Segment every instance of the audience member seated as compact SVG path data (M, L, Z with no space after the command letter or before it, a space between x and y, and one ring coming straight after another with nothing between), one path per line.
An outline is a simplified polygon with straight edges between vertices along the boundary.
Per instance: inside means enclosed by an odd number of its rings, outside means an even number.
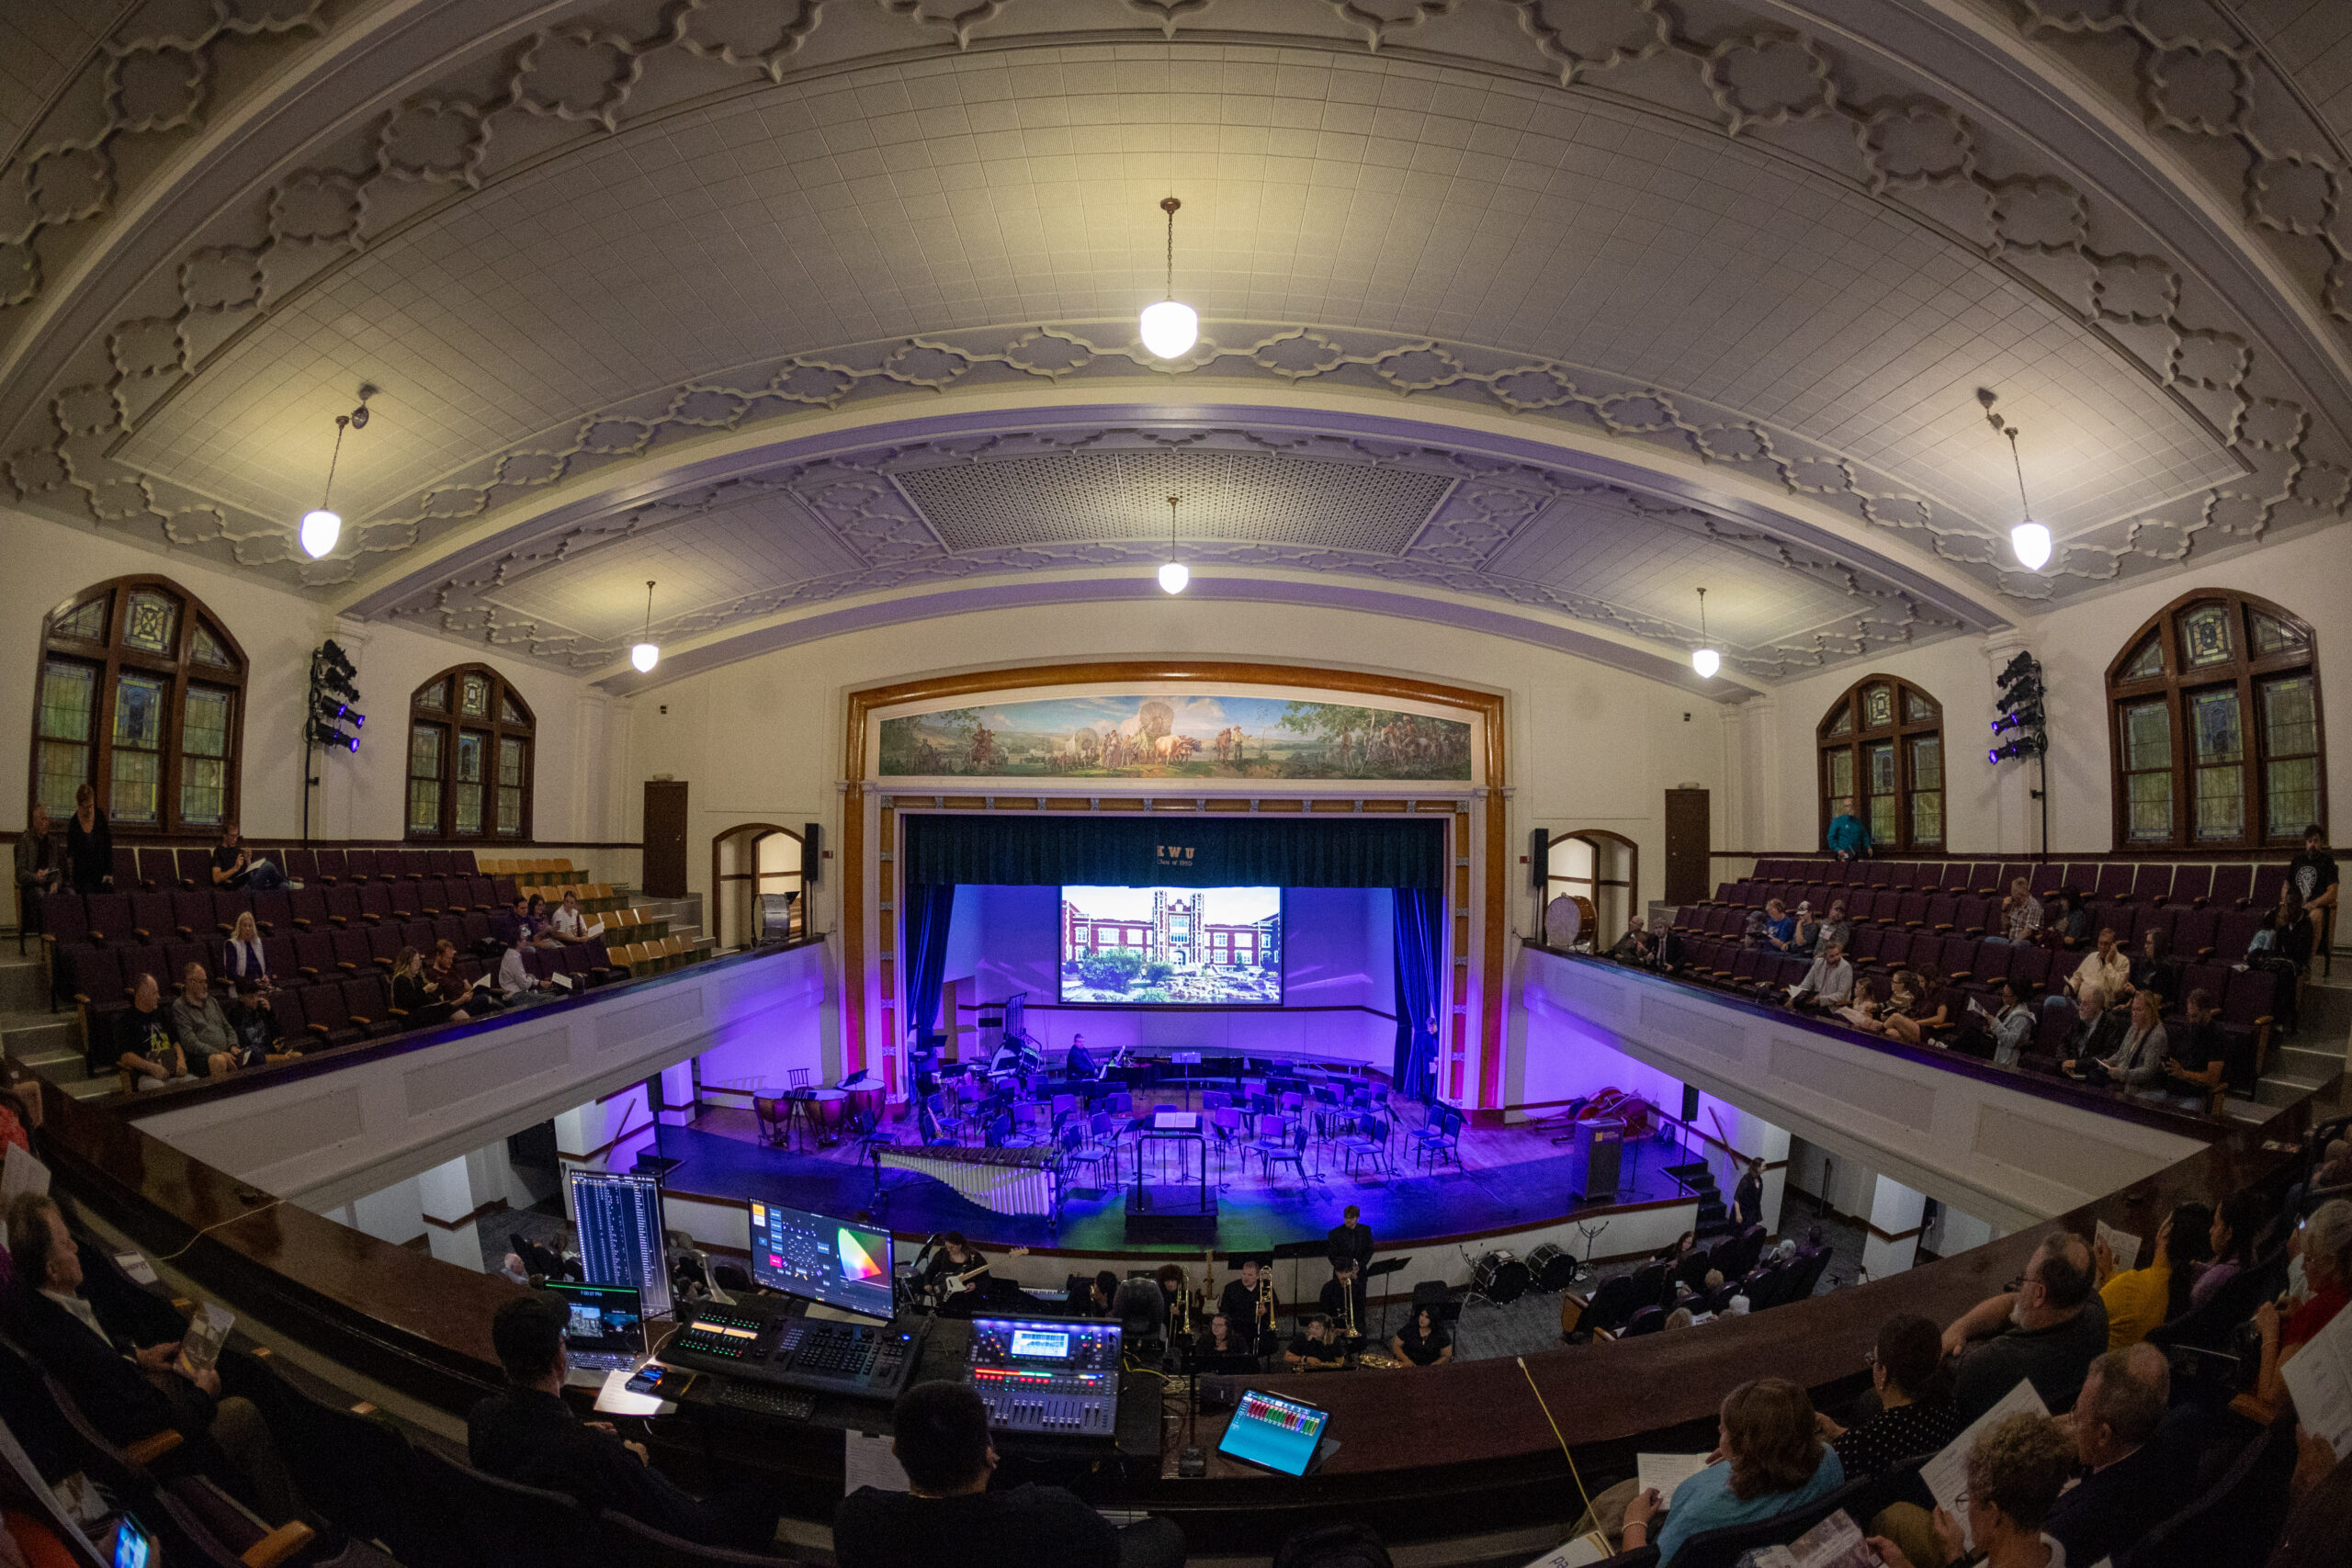
M2165 1419L2170 1382L2167 1359L2152 1345L2111 1349L2092 1364L2070 1421L2083 1475L2081 1482L2063 1495L2050 1515L2046 1529L2064 1548L2069 1563L2094 1564L2104 1558L2118 1557L2179 1508L2195 1478L2193 1469L2185 1472L2181 1458L2154 1440Z
M2118 1272L2110 1247L2103 1236L2093 1245L2095 1273L2109 1320L2109 1348L2122 1348L2142 1342L2151 1331L2188 1311L2197 1266L2209 1258L2214 1211L2205 1203L2191 1201L2177 1205L2159 1226L2150 1258L2143 1267Z
M1439 1318L1436 1308L1425 1303L1416 1307L1409 1322L1392 1337L1389 1348L1393 1356L1411 1366L1421 1367L1449 1363L1453 1359L1453 1341Z
M2169 1055L2163 1065L2165 1100L2179 1109L2204 1111L2213 1091L2223 1087L2228 1072L2226 1042L2219 1025L2219 1008L2210 991L2200 987L2190 991L2185 1000L2183 1023L2168 1031Z
M2296 1236L2306 1294L2299 1301L2290 1294L2263 1304L2254 1315L2261 1348L2254 1388L2232 1404L2237 1412L2266 1424L2292 1409L2279 1369L2344 1309L2352 1278L2352 1201L2335 1198L2314 1209Z
M226 891L269 891L284 886L286 879L280 866L266 858L257 857L242 844L239 825L232 823L223 827L220 842L210 854L209 874L214 888Z
M457 965L458 951L451 939L442 938L435 942L433 953L426 968L426 976L435 995L447 998L464 998L465 1008L475 1017L502 1010L500 1000L486 988L469 988L469 983Z
M1833 1010L1835 1017L1858 1029L1875 1033L1883 1005L1877 994L1875 982L1867 975L1857 979L1851 1000L1846 1006Z
M2067 1042L2067 1057L2061 1069L2072 1071L2072 1064L2084 1060L2104 1059L2113 1054L2130 1027L2130 1014L2122 1009L2109 1006L2108 993L2094 987L2075 999L2078 1021Z
M1829 904L1827 913L1821 924L1820 933L1815 944L1815 952L1831 941L1850 953L1853 936L1852 921L1847 917L1847 907L1843 899L1835 899Z
M2209 1232L2211 1260L2194 1269L2189 1300L2192 1307L2204 1305L2222 1287L2253 1263L2255 1245L2265 1215L2264 1204L2253 1190L2242 1190L2225 1197L2217 1207Z
M2282 886L2278 902L2252 935L2243 961L2248 966L2272 971L2279 977L2272 1006L2278 1036L2291 1035L2299 1021L2299 981L2310 964L2315 931L2293 886Z
M391 973L390 1005L394 1011L404 1015L400 1021L404 1029L416 1029L450 1021L469 1021L471 1014L454 1003L463 996L462 983L457 998L443 996L438 979L426 976L422 953L416 948L404 946L396 953Z
M1618 962L1645 966L1654 963L1657 955L1655 944L1646 931L1643 917L1635 916L1629 920L1626 931L1611 949L1610 956Z
M131 1007L119 1015L115 1027L116 1052L107 1066L122 1072L127 1089L141 1091L195 1081L187 1067L186 1055L172 1029L170 1018L161 1004L160 987L153 975L141 973L134 983ZM93 1072L102 1070L93 1062Z
M2121 950L2113 927L2104 927L2098 931L2096 945L2065 977L2060 988L2044 1000L2047 1006L2063 1006L2069 997L2078 998L2091 989L2098 989L2112 1001L2118 1001L2132 991L2130 956Z
M1989 1298L1946 1327L1941 1340L1947 1354L1959 1357L1953 1399L1963 1423L1973 1421L2010 1392L2020 1379L2030 1379L2048 1410L2062 1414L2072 1407L2090 1362L2108 1348L2107 1311L2093 1289L2091 1251L2079 1235L2061 1231L2045 1239L2034 1252L2016 1289Z
M1765 919L1758 945L1770 951L1786 951L1794 933L1795 919L1781 898L1768 898L1765 909Z
M192 962L186 966L179 997L169 1006L170 1032L187 1055L206 1068L205 1077L224 1077L237 1064L239 1043L221 1003L210 994L209 978L202 964Z
M168 1428L181 1433L198 1467L244 1499L273 1524L294 1519L300 1508L286 1469L255 1405L243 1397L223 1397L218 1371L189 1371L179 1359L180 1340L141 1344L142 1335L109 1304L85 1297L82 1257L59 1205L44 1193L19 1195L7 1210L7 1242L17 1285L12 1323L19 1345L63 1386L85 1418L111 1443L128 1446Z
M2061 951L2081 951L2091 939L2091 916L2081 894L2074 889L2059 889L2045 904L2041 940L2043 944Z
M1805 975L1789 991L1789 1003L1793 1006L1832 1010L1848 1003L1852 996L1855 977L1852 964L1846 960L1841 943L1826 939Z
M570 1495L591 1509L610 1509L667 1533L703 1544L759 1552L772 1545L780 1512L779 1499L763 1488L745 1488L700 1501L652 1468L643 1445L621 1441L609 1423L583 1423L560 1395L570 1369L564 1334L571 1309L560 1295L532 1291L503 1302L493 1316L491 1341L506 1377L506 1389L476 1404L468 1416L469 1461L476 1469L502 1479Z
M2044 910L2041 902L2031 896L2028 878L2020 876L2012 879L2008 893L1996 910L1996 934L1987 934L1985 941L2004 944L2030 944L2036 940L2042 927Z
M833 1522L833 1550L839 1568L1178 1568L1187 1554L1182 1531L1170 1520L1148 1517L1121 1529L1067 1489L1030 1484L992 1491L989 1482L999 1462L979 1395L960 1383L941 1381L916 1384L899 1398L893 1414L893 1450L910 1483L905 1494L865 1486L841 1501Z
M1932 1517L1916 1505L1899 1502L1881 1513L1868 1543L1883 1568L1933 1568L1937 1564L1981 1561L1984 1568L2069 1568L2065 1549L2043 1529L2075 1465L2075 1449L2055 1421L2026 1412L1996 1422L1976 1439L1966 1459L1966 1533L1953 1516L1939 1508Z
M254 917L249 909L238 914L223 949L221 978L225 981L253 980L263 989L272 988L274 982L268 971L266 957Z
M36 934L44 929L40 919L40 899L60 888L62 876L58 867L56 848L51 839L51 818L46 807L37 802L31 808L28 828L17 837L15 853L15 872L24 933Z
M552 988L551 984L532 975L525 961L525 950L533 945L526 928L505 947L493 983L504 1005L512 1006L535 999Z
M1662 1564L1670 1565L1684 1542L1702 1532L1762 1520L1818 1499L1844 1483L1842 1461L1817 1432L1815 1413L1804 1389L1784 1379L1766 1376L1736 1387L1720 1406L1718 1452L1724 1456L1679 1484L1670 1500L1660 1500L1655 1489L1634 1491L1636 1483L1623 1483L1592 1500L1593 1523L1606 1524L1605 1512L1622 1509L1622 1551L1655 1543ZM1667 1517L1653 1543L1648 1540L1652 1520L1662 1508Z
M280 1038L277 1021L268 996L262 992L254 981L249 978L237 981L234 993L223 1005L235 1043L232 1051L232 1068L243 1068L299 1059L302 1053Z
M1899 971L1891 985L1890 998L1877 1020L1877 1032L1905 1044L1938 1043L1929 1036L1951 1024L1948 1005L1939 996L1928 977L1916 971Z
M2030 1041L2037 1021L2016 982L2005 978L1995 987L1996 1010L1987 1016L1983 1033L1990 1047L1990 1057L1997 1066L2018 1067L2026 1045Z
M1794 914L1792 936L1784 950L1792 953L1809 955L1814 953L1819 935L1821 922L1813 916L1809 901L1801 900Z
M2169 1056L2168 1036L2160 1016L2160 999L2154 993L2143 991L2132 995L2126 1029L2110 1052L2098 1058L2078 1055L2062 1062L2062 1071L2095 1085L2110 1085L2130 1089L2143 1089L2164 1081L2164 1066Z
M1285 1364L1294 1371L1337 1371L1346 1366L1348 1349L1330 1331L1329 1320L1319 1313L1309 1316L1300 1331L1293 1337L1284 1357Z
M525 926L533 945L551 949L560 947L561 942L552 928L544 897L534 894L527 898Z
M2143 934L2140 950L2130 957L2130 984L2135 992L2153 991L2161 998L2179 996L2179 964L2171 957L2168 936L2162 929L2152 928Z
M1911 1458L1941 1450L1964 1427L1952 1400L1953 1380L1937 1327L1929 1319L1914 1315L1896 1315L1882 1325L1869 1359L1878 1407L1844 1427L1823 1413L1817 1419L1821 1435L1833 1445L1849 1479L1883 1472Z
M589 922L581 908L576 890L567 888L563 891L560 903L550 917L549 927L551 933L560 943L582 943L590 940L587 931Z

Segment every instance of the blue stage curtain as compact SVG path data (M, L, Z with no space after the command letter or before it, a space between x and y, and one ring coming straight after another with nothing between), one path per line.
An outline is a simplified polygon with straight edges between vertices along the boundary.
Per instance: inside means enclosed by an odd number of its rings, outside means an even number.
M1261 820L1099 818L1076 815L1005 816L910 813L903 816L899 865L909 885L1081 885L1142 886L1416 887L1435 893L1445 885L1445 824L1439 820L1335 819Z
M910 1027L919 1028L925 1046L933 1045L939 1036L936 1025L956 888L954 884L908 883L906 886L902 916L903 945L910 980Z
M1437 889L1402 886L1394 889L1395 998L1397 1020L1392 1083L1400 1091L1426 1100L1434 1095L1438 1037L1431 1024L1438 1015L1442 973L1442 897Z

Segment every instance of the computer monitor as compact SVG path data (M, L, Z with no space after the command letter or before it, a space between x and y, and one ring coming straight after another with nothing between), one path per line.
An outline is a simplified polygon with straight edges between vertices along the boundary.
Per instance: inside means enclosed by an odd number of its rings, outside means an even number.
M1291 1476L1304 1476L1312 1461L1330 1416L1327 1411L1297 1400L1254 1388L1242 1393L1218 1447L1221 1453L1243 1462Z
M661 1186L657 1176L574 1170L570 1177L572 1206L582 1269L590 1283L631 1286L639 1292L647 1316L669 1316L673 1307L672 1290L665 1251Z
M565 1330L566 1346L575 1360L582 1357L634 1359L645 1350L645 1331L640 1292L635 1286L583 1283L566 1280L550 1280L546 1287L564 1299L571 1313Z
M892 1237L888 1231L856 1225L825 1215L753 1200L751 1203L752 1272L755 1284L823 1303L844 1311L888 1320L894 1314Z

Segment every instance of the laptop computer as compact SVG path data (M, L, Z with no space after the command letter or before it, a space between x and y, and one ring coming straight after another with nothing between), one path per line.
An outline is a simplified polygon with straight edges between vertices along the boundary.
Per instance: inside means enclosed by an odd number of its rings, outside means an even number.
M636 1287L550 1280L546 1287L564 1298L571 1312L564 1335L570 1365L576 1371L598 1373L632 1367L645 1355L645 1327L639 1291Z

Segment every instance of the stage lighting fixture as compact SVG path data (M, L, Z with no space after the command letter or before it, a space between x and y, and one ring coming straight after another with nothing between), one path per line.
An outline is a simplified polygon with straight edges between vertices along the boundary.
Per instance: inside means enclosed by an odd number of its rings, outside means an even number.
M366 716L356 708L360 694L350 679L356 670L345 651L330 638L313 652L311 660L307 714L304 730L305 740L314 745L340 747L356 753Z
M1176 558L1177 542L1176 513L1181 497L1171 495L1166 498L1170 510L1170 558L1158 570L1158 582L1164 592L1171 595L1182 593L1189 583L1189 570Z
M1988 750L1988 761L1994 763L2015 758L2029 758L2041 756L2046 749L2045 742L2038 737L2026 736Z
M302 549L311 558L321 558L332 552L339 541L342 519L330 506L333 482L339 461L340 446L346 429L364 429L368 422L368 401L379 389L368 384L359 388L359 404L351 413L336 417L337 432L320 507L308 512L300 522L299 541Z
M650 672L657 665L660 655L659 646L652 640L650 633L650 614L656 580L648 580L648 602L644 632L641 639L632 647L630 656L632 666L640 673Z
M1190 351L1198 340L1198 316L1193 309L1173 299L1172 280L1173 231L1174 214L1181 209L1181 201L1170 195L1159 205L1167 215L1167 247L1166 298L1143 309L1139 320L1140 335L1148 350L1157 358L1173 359Z
M1702 586L1697 590L1702 625L1701 646L1692 651L1691 660L1694 670L1702 678L1712 679L1718 671L1721 661L1719 652L1712 647L1706 629L1704 601L1707 591Z
M1996 716L1990 726L1993 735L2014 734L2013 739L1988 751L1988 760L1995 764L2010 758L2041 756L2047 750L2045 692L2040 663L2028 652L2020 652L1996 677L2000 692L1996 703Z

